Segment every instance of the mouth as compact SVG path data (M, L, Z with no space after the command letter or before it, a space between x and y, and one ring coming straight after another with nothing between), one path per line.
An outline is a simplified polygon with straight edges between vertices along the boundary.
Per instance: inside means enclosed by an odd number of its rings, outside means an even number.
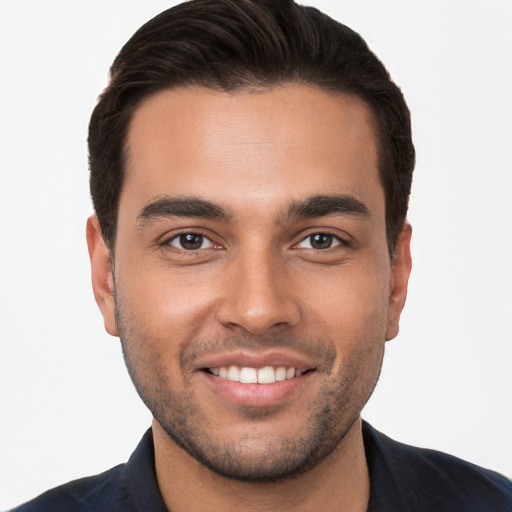
M314 368L298 368L291 366L242 366L231 364L232 365L206 367L200 372L206 379L214 393L212 397L221 397L234 404L251 407L271 407L289 402L293 397L300 397L303 391L308 387L307 383L311 383L311 378L316 372ZM301 390L301 394L296 394Z
M319 368L315 362L299 355L281 352L249 353L244 351L235 353L227 353L209 356L197 362L196 372L203 377L201 381L206 383L210 399L220 404L224 403L253 407L273 407L279 404L289 403L296 398L300 398L308 389L316 389L317 381L314 377L318 372Z
M291 366L266 366L259 368L245 366L241 367L236 365L231 365L227 366L221 366L202 369L211 375L234 382L239 382L245 384L271 384L288 380L296 379L309 372L314 371L311 369L301 370Z

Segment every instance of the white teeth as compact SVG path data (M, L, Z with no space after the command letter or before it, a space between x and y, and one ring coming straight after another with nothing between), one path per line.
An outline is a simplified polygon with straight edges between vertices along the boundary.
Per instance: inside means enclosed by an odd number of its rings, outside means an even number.
M258 381L258 373L256 369L247 367L242 367L240 371L240 379L239 379L241 383L256 384Z
M276 381L282 381L286 380L287 371L285 367L278 367L276 371Z
M238 367L233 365L229 367L227 373L227 379L233 381L240 381L240 371Z
M268 384L275 383L276 380L275 375L275 371L273 367L269 366L262 368L258 371L258 383L264 384Z
M228 367L221 366L221 367L210 368L210 372L214 375L229 380L249 384L269 384L299 377L303 374L303 371L296 371L294 367L287 368L282 366L276 368L269 366L258 369L250 367L239 367L232 365Z

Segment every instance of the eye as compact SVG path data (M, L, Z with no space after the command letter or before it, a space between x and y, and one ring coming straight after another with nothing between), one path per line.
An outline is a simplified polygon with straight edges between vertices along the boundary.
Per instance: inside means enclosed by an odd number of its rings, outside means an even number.
M316 233L307 237L297 244L297 247L307 249L324 250L341 245L342 241L338 238L333 235L326 233Z
M196 251L202 249L215 248L216 244L210 240L210 239L203 235L195 233L182 233L170 239L167 244L173 247L181 250L190 251Z

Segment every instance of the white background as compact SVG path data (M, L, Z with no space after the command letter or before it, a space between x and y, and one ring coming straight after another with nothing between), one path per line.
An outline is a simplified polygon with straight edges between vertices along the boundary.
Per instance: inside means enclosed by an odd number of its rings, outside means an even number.
M512 104L512 1L413 1L317 0L310 2L362 33L404 91L412 112L418 157L410 214L414 229L414 267L400 337L389 344L381 381L363 415L379 429L403 442L440 449L512 476L512 418L510 402L512 383ZM101 471L126 460L150 422L150 415L138 399L124 368L118 340L105 335L89 284L89 267L84 234L85 221L90 212L86 147L87 122L98 93L106 84L108 67L122 45L140 24L173 3L166 1L88 0L0 0L0 509L10 507L62 482Z

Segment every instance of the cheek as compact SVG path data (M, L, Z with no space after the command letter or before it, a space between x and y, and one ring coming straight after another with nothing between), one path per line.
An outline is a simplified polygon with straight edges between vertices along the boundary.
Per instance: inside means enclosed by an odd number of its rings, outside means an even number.
M383 357L386 331L389 289L389 270L384 259L382 266L371 265L340 269L332 275L328 286L324 286L322 290L312 288L308 292L308 322L319 335L333 340L336 347L335 375L342 379L353 383L354 393L361 396L361 400L366 400L373 389L379 375Z
M116 280L118 299L130 320L130 324L145 335L152 344L163 344L173 346L195 339L208 338L225 334L216 320L215 310L220 301L231 299L226 295L233 285L226 282L227 270L221 266L206 266L171 268L165 263L127 257L116 267ZM389 289L389 267L385 257L377 258L361 258L342 266L329 269L325 267L307 271L292 267L288 268L286 279L287 284L285 294L300 307L302 321L299 330L317 336L325 336L340 342L343 346L384 339L386 326Z
M175 346L185 339L198 336L202 322L208 315L214 300L214 288L208 285L208 280L201 276L201 272L172 272L164 265L156 266L144 265L126 267L131 268L130 272L116 274L118 276L116 289L119 303L130 320L130 324L140 332L144 333L146 338L153 344L160 343L171 346Z
M389 268L385 265L365 265L356 263L337 269L324 279L322 286L303 286L304 295L307 299L307 307L312 318L317 320L320 328L324 328L330 331L330 336L334 338L341 336L358 343L363 339L373 339L379 335L384 338L386 325L389 294Z

